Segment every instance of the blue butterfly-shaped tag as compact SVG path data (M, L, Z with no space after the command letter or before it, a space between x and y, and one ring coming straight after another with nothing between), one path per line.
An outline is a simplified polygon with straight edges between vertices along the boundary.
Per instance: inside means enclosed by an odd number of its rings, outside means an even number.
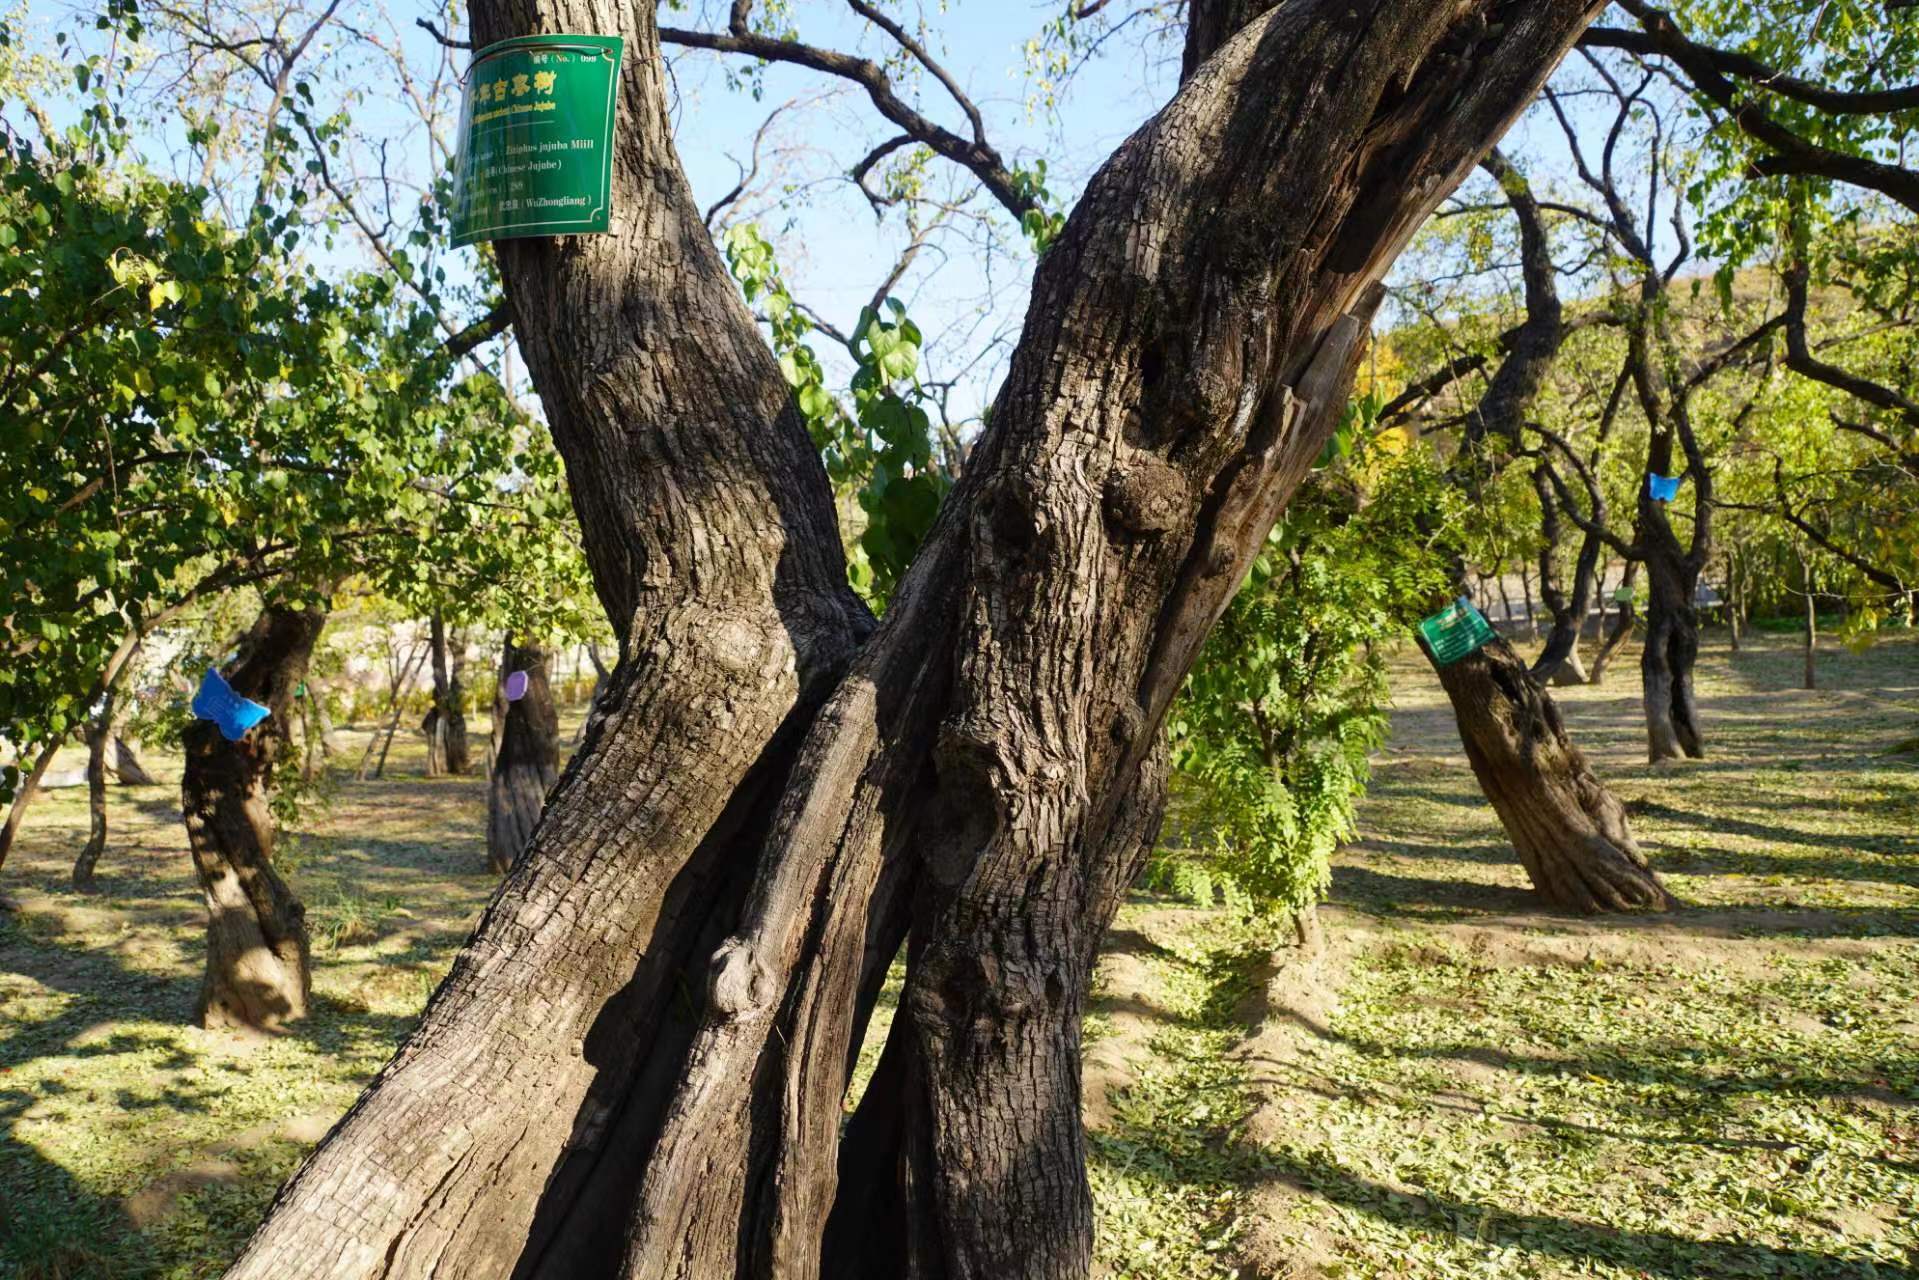
M209 666L190 706L196 718L214 723L228 741L237 742L251 729L271 714L269 708L236 693L217 668Z
M1648 473L1648 494L1654 501L1669 502L1677 497L1681 478L1664 476L1657 473Z

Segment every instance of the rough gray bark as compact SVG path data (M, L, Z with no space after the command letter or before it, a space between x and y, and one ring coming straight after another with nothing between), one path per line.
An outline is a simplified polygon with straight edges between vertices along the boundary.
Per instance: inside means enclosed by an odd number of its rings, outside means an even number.
M1641 658L1643 704L1647 723L1649 760L1654 763L1672 759L1704 757L1704 746L1694 691L1694 669L1698 652L1698 615L1694 603L1699 577L1699 558L1680 547L1663 511L1647 510L1656 505L1642 496L1639 544L1647 548L1644 559L1649 585L1645 640ZM1707 535L1706 527L1694 526L1694 549L1700 548Z
M306 1016L310 992L310 948L303 906L271 864L275 832L268 798L273 766L290 743L288 715L327 616L324 609L268 605L240 642L238 657L222 672L236 693L269 707L271 715L238 742L229 742L212 722L194 721L183 734L182 807L195 869L207 904L207 964L195 1017L205 1027L275 1031Z
M622 637L622 660L529 848L409 1042L282 1196L233 1274L244 1276L1084 1276L1092 1237L1079 1119L1079 1018L1097 942L1159 818L1159 718L1265 533L1338 419L1380 276L1411 232L1531 94L1597 5L1553 0L1376 3L1358 23L1347 3L1289 4L1231 42L1101 171L1038 271L1026 331L986 434L880 628L841 672L868 623L846 590L825 482L770 358L721 271L670 153L651 6L497 0L475 6L476 41L541 30L619 31L631 42L621 98L615 236L499 246L509 299L571 479L597 584ZM840 1098L871 993L910 926L902 1044L867 1117L898 1116L897 1139L840 1151ZM861 1268L821 1257L839 1170L895 1207L905 1262ZM704 990L678 979L713 956Z
M502 682L513 672L527 672L527 693L516 701L508 702L490 779L487 842L489 869L502 875L509 871L531 839L549 791L560 776L558 718L550 685L547 652L540 645L517 645L509 638L505 645L500 675Z

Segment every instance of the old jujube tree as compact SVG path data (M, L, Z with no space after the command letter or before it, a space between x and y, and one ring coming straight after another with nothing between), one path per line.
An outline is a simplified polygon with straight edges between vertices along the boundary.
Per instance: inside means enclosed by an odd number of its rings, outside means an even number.
M1084 1277L1093 1221L1079 1124L1080 1018L1096 946L1158 823L1164 764L1159 723L1208 630L1340 416L1384 271L1431 208L1478 160L1599 6L1586 0L1288 2L1201 55L1177 98L1114 153L1039 264L1025 330L987 428L878 627L848 587L826 478L777 366L728 279L671 150L653 8L585 0L487 0L473 8L477 43L539 31L619 32L629 43L619 96L613 235L497 245L517 332L566 463L595 584L622 643L620 660L537 830L410 1040L282 1194L233 1276ZM908 967L901 1009L878 1070L841 1140L847 1072L884 973L904 944ZM992 171L991 147L958 139L964 159Z

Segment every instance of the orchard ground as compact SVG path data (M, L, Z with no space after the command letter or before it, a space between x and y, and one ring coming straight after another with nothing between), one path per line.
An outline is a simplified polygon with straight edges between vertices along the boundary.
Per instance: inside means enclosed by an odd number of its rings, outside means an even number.
M1919 731L1919 636L1897 633L1866 652L1822 651L1819 692L1803 692L1797 638L1758 635L1736 656L1713 634L1699 671L1711 759L1657 770L1646 765L1632 654L1603 687L1558 691L1576 737L1631 809L1640 839L1684 907L1663 918L1582 921L1539 911L1469 773L1442 693L1410 652L1396 662L1394 732L1362 812L1363 835L1339 857L1320 947L1270 952L1222 912L1140 896L1126 906L1109 942L1088 1027L1087 1105L1104 1274L1138 1278L1330 1276L1919 1276L1919 755L1887 753ZM420 742L401 738L383 781L340 781L329 814L286 836L278 858L308 906L317 951L315 1016L291 1035L255 1042L188 1027L201 964L202 913L178 819L175 761L149 758L165 785L113 790L113 832L94 898L65 887L87 821L81 789L42 798L0 883L0 1175L0 1278L183 1277L219 1274L283 1180L403 1037L493 888L484 866L484 787L480 778L425 780ZM343 732L339 760L347 773L365 738Z

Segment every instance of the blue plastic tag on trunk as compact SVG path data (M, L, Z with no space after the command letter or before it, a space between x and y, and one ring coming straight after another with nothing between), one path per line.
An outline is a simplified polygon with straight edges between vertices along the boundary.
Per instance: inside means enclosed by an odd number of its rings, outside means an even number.
M507 702L516 702L520 700L526 695L529 685L529 673L523 670L510 673L505 681L504 694Z
M1477 651L1496 637L1494 631L1481 613L1467 597L1462 596L1439 613L1422 620L1418 626L1433 654L1435 662L1441 666L1449 665Z
M229 742L239 742L249 730L271 715L269 708L236 693L217 668L210 666L205 672L200 688L192 700L191 709L196 718L214 723Z
M1677 497L1681 478L1663 476L1657 473L1648 473L1648 487L1649 495L1655 502L1670 502Z

